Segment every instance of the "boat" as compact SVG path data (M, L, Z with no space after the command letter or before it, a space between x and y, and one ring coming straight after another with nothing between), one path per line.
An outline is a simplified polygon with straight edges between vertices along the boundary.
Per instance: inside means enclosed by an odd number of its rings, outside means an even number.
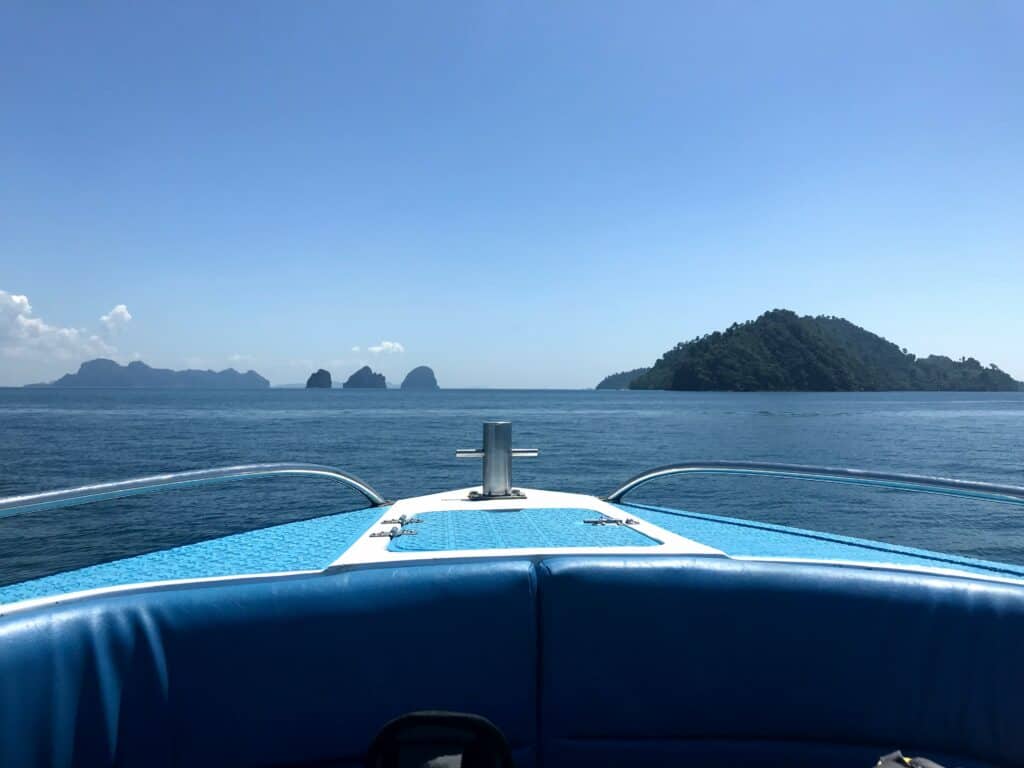
M496 745L493 759L463 755L462 766L870 766L895 749L949 766L1024 766L1024 567L866 540L631 502L632 490L666 476L714 474L825 482L1024 504L1024 487L851 469L725 461L689 462L645 470L602 497L512 485L512 459L538 456L537 449L513 449L509 422L487 422L481 448L459 450L457 457L482 459L481 485L391 501L351 473L317 464L260 464L177 473L0 499L0 516L21 515L168 489L283 475L328 477L362 494L364 508L155 552L0 588L0 766L255 766L458 765L422 751L436 741L449 758L452 733Z

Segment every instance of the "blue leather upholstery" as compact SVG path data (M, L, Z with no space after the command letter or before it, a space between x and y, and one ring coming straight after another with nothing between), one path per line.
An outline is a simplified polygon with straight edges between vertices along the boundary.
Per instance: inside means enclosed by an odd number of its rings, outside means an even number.
M1024 588L959 579L845 567L735 562L716 558L673 559L568 557L547 559L539 567L541 642L541 763L548 766L824 766L871 766L880 754L898 748L959 765L1024 765Z
M146 766L281 766L328 760L359 765L374 734L390 718L418 708L477 712L492 720L506 735L521 765L533 765L536 722L536 645L534 568L529 562L495 561L481 564L429 565L218 585L211 584L79 600L55 608L15 613L0 620L0 766Z
M428 708L475 712L489 718L506 734L520 766L726 766L868 768L880 754L898 748L962 767L1024 764L1024 588L963 579L831 566L744 563L717 558L569 556L530 561L468 562L357 570L334 574L179 587L83 599L0 617L0 767L31 766L238 766L357 765L379 726L399 713Z

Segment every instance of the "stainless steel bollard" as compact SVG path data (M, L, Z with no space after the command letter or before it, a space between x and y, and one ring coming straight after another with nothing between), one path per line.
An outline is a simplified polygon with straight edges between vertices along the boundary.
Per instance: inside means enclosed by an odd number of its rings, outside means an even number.
M511 466L513 457L536 457L540 452L536 449L512 449L511 422L505 421L483 423L483 449L457 449L456 458L483 458L482 493L472 492L471 497L480 499L521 497L522 493L512 487Z
M509 496L512 490L511 479L512 451L511 422L502 421L500 422L484 422L483 427L483 461L482 492L484 496Z

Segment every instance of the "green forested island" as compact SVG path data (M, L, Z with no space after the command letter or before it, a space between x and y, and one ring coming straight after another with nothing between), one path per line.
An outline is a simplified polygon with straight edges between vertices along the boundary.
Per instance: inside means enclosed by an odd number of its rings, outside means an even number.
M1024 386L994 365L984 366L972 357L956 361L944 356L917 357L893 343L842 318L830 316L800 316L789 310L775 309L755 319L679 344L667 352L647 371L626 372L606 378L600 385L607 389L609 379L615 379L613 388L625 388L627 378L630 389L753 391L863 391L912 390L1015 391Z
M635 369L612 374L606 377L597 385L596 389L629 389L632 382L642 375L649 371L650 367L643 367Z

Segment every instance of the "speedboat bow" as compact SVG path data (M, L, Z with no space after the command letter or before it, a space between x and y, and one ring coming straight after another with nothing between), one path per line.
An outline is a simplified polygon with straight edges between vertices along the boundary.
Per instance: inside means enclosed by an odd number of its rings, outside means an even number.
M0 587L0 766L257 766L458 765L402 756L409 745L448 739L452 717L493 727L517 766L817 766L865 768L896 748L947 766L1024 766L1024 568L853 538L635 503L627 495L648 480L679 474L756 475L873 486L1024 504L1024 487L840 469L727 462L676 464L642 473L604 497L512 486L511 460L537 451L512 449L508 422L485 423L483 448L458 454L483 459L482 485L390 502L363 481L339 469L297 464L257 465L179 473L0 500L0 517L171 488L284 474L328 476L366 496L362 509L211 540ZM458 715L418 715L390 748L374 740L398 717L440 711ZM465 756L462 766L512 764Z

